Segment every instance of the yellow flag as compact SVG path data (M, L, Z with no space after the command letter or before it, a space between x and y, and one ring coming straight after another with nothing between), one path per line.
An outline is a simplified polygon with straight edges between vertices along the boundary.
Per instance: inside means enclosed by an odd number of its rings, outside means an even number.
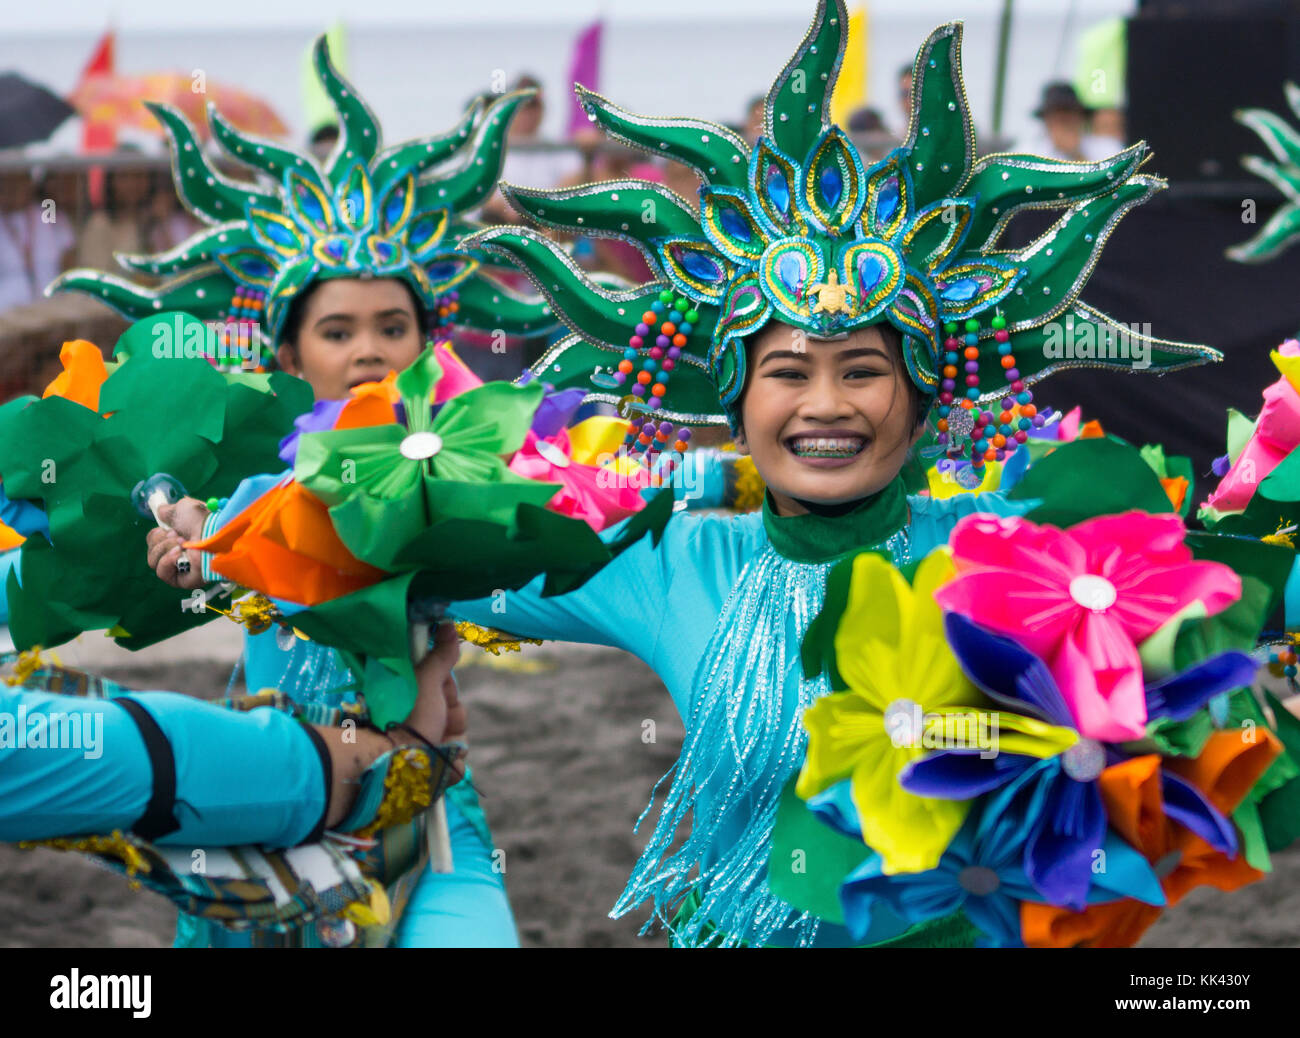
M314 40L307 46L302 59L300 89L308 135L325 125L337 123L337 116L328 96L316 77L312 60ZM337 21L325 33L330 52L331 61L345 77L348 71L344 25Z
M867 103L867 73L868 19L865 5L860 5L849 15L849 29L845 53L839 77L832 96L831 117L833 122L842 126L846 124L851 113Z

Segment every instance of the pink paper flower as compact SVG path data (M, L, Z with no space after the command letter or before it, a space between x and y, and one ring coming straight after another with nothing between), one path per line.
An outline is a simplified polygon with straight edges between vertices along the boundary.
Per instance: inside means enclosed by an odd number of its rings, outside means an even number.
M1014 639L1046 661L1084 737L1113 742L1142 737L1147 719L1143 678L1137 646L1179 611L1198 599L1212 615L1241 597L1240 578L1225 564L1195 560L1184 542L1185 529L1179 517L1134 511L1091 519L1065 530L1016 518L971 515L958 523L949 539L959 576L936 592L938 604Z
M560 514L581 519L598 532L642 509L645 503L637 490L614 469L582 464L574 460L567 431L561 428L553 437L541 438L529 431L522 447L514 454L508 466L511 471L531 479L562 484L563 488L548 503L547 508Z
M1271 356L1283 375L1263 392L1264 404L1250 439L1218 486L1204 503L1219 512L1239 512L1246 508L1259 484L1300 442L1300 396L1292 379L1300 376L1300 344L1295 340L1287 340Z
M480 387L483 383L459 357L449 343L437 344L434 351L434 357L442 369L442 375L435 387L434 404L440 404L471 389Z

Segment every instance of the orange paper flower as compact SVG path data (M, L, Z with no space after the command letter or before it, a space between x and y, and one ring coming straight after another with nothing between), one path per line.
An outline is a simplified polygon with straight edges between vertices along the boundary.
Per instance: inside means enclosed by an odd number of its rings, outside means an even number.
M271 489L211 537L185 546L213 553L212 569L241 585L256 587L268 596L310 606L349 594L384 579L386 573L357 559L337 537L326 506L296 482L284 482Z
M64 343L59 354L64 369L44 390L42 397L61 396L97 412L100 389L108 374L100 349L92 343L84 340L72 340Z
M1248 733L1237 729L1213 733L1198 758L1164 758L1147 754L1104 769L1098 781L1112 827L1144 855L1161 877L1169 907L1178 903L1191 889L1205 884L1229 892L1261 878L1264 874L1247 863L1242 853L1231 859L1194 833L1169 819L1164 811L1160 777L1161 765L1197 787L1217 810L1229 817L1282 750L1281 742L1262 727ZM1133 945L1159 916L1161 909L1130 900L1090 906L1080 913L1043 904L1023 902L1021 910L1022 938L1029 947L1125 947Z

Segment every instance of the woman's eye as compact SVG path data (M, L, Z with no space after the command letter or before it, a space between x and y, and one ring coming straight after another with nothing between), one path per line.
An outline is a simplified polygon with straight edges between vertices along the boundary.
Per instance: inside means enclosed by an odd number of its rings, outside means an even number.
M340 342L345 340L348 336L348 332L343 329L330 329L322 333L322 337L328 341L335 342Z
M779 369L767 373L767 377L793 379L800 379L805 377L803 372L795 369Z
M856 379L871 379L885 376L889 374L888 372L871 369L860 368L847 371L845 377Z
M384 335L390 338L401 338L405 336L407 330L405 325L398 324L386 327L383 331Z

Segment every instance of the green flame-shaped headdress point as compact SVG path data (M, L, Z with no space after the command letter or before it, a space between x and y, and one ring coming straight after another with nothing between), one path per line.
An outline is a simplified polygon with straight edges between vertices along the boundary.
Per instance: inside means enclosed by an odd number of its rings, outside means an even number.
M487 104L477 100L448 131L385 148L379 123L366 103L331 62L325 37L319 38L313 50L314 69L337 113L340 136L326 161L235 129L211 103L207 111L214 141L228 155L257 174L256 184L228 179L210 162L194 129L180 113L166 105L149 104L170 138L175 189L183 202L207 227L176 247L156 255L118 255L126 270L165 279L154 289L100 271L74 270L57 279L46 291L76 290L88 293L133 319L161 310L184 310L208 320L253 319L276 341L292 299L316 279L335 277L391 277L403 279L432 312L456 290L455 322L516 333L541 331L555 324L547 306L515 294L480 269L480 258L460 243L476 226L459 214L477 209L494 189L503 163L508 122L533 91L506 93Z
M1046 341L1057 321L1100 345L1123 338L1158 371L1220 359L1209 347L1143 338L1088 307L1078 297L1116 223L1127 211L1164 187L1162 180L1138 173L1148 150L1140 143L1098 162L1067 162L1026 154L977 155L960 65L961 24L943 25L930 34L914 60L912 114L906 143L868 167L846 134L830 121L829 106L845 48L847 18L842 0L821 0L807 35L766 96L763 135L752 148L727 128L699 119L636 116L579 86L578 101L608 136L691 167L703 180L698 213L661 185L631 180L549 191L502 186L513 206L540 224L572 232L616 236L637 245L653 264L657 280L615 300L579 276L566 277L560 253L535 232L495 229L475 235L470 242L527 270L576 337L544 358L547 381L585 387L597 398L618 399L602 385L629 348L645 353L653 343L629 347L628 332L640 315L637 301L657 298L664 281L698 315L664 400L665 413L717 418L718 406L697 411L669 402L703 393L687 385L706 371L721 409L732 421L745 378L744 340L774 318L824 338L886 320L902 333L908 374L926 393L938 392L953 323L978 320L980 401L1003 397L1001 356L990 318L999 314L1025 384L1063 366L1132 366L1130 352L1108 357L1104 347L1059 363ZM999 248L999 238L1014 214L1029 209L1058 210L1059 219L1023 249Z
M1252 173L1268 181L1284 195L1283 204L1251 239L1226 250L1227 257L1239 262L1263 262L1278 256L1300 238L1300 133L1281 116L1264 109L1248 109L1234 113L1237 120L1255 132L1273 156L1272 160L1253 155L1241 157L1242 165ZM1288 81L1283 87L1290 110L1300 119L1300 87Z

